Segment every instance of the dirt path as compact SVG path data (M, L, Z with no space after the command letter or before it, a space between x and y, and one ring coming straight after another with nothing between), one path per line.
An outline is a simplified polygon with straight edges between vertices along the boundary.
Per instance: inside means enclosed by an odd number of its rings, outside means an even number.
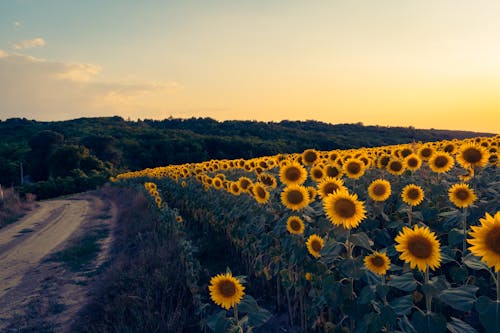
M28 329L46 332L54 331L63 332L68 329L72 317L79 309L84 302L88 292L85 287L91 279L93 271L104 262L110 241L107 233L98 240L100 248L93 265L87 265L79 271L69 268L60 261L48 260L54 253L72 246L78 246L82 238L98 229L109 231L109 226L116 212L112 204L94 195L81 195L66 199L40 202L39 206L19 221L0 231L0 331L15 332Z

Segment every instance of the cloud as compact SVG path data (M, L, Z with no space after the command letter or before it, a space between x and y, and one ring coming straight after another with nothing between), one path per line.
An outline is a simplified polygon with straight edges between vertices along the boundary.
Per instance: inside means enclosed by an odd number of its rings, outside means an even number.
M40 47L44 46L46 43L44 39L42 38L35 38L33 39L27 40L23 40L13 45L13 48L17 50L22 49L26 49Z
M42 120L59 120L83 117L108 116L118 115L135 118L140 117L165 117L165 105L171 97L182 89L181 85L175 82L128 82L122 81L108 82L99 80L99 74L102 70L101 66L94 64L56 62L20 54L8 54L0 50L0 115L0 119L19 117Z
M18 28L19 27L23 24L22 23L18 21L15 21L13 25L14 25L14 27Z

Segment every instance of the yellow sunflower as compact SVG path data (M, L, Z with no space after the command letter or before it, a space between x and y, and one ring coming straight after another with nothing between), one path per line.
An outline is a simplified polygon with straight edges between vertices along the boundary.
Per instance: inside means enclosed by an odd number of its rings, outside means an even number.
M319 236L315 234L314 234L310 236L309 237L306 243L307 248L309 253L316 258L320 258L320 252L324 245L324 240Z
M369 255L364 258L364 264L367 269L376 274L381 275L385 275L387 271L390 267L390 260L386 254L387 253L375 252L373 254Z
M395 239L396 243L395 248L400 254L399 258L409 264L412 269L416 267L421 271L426 271L427 266L434 270L440 267L441 260L440 247L440 243L437 239L435 233L430 231L430 230L427 226L421 227L415 225L413 229L406 227L405 226Z
M231 308L240 303L245 293L244 292L245 287L241 284L239 280L233 277L231 273L227 273L223 274L218 274L211 278L209 288L211 298L213 302L227 310Z
M324 168L324 173L326 177L339 178L342 176L342 169L336 165L334 164L327 164Z
M468 184L461 183L459 184L455 184L449 189L448 194L450 201L458 207L463 208L467 207L473 203L477 198L473 190L469 188Z
M391 185L389 181L381 179L376 179L378 180L374 180L369 186L368 189L368 193L370 197L371 198L375 201L384 201L388 199L391 194Z
M179 216L175 216L177 217L175 218L178 223L182 223L183 222L183 218L182 217L178 215Z
M281 182L289 186L292 185L301 185L306 181L307 177L307 171L302 165L297 162L292 162L281 167L279 175Z
M482 261L486 263L489 267L493 267L496 272L500 272L500 211L497 211L493 217L487 213L485 214L485 218L480 218L481 226L471 226L472 230L469 234L473 239L467 239L467 242L472 245L469 249L473 255L480 257Z
M303 220L300 217L296 216L290 216L287 220L287 229L289 233L294 234L303 234L304 230L305 229Z
M431 157L428 162L429 166L433 172L438 173L445 173L449 171L453 167L455 162L454 161L453 157L449 154L445 152L435 152Z
M466 168L466 169L476 167L484 167L488 162L489 154L487 150L483 147L479 145L469 143L461 146L457 154L456 158L459 164Z
M391 157L389 154L383 153L377 159L377 163L376 163L378 168L380 169L384 169L386 168L388 164L391 159Z
M334 225L340 226L341 225L346 229L356 228L362 220L366 218L366 212L363 201L358 201L357 194L351 194L345 189L340 189L324 198L323 201L324 210L326 215Z
M244 192L248 192L248 189L251 184L252 186L252 180L246 177L240 177L238 181L239 188Z
M312 167L310 171L310 176L313 181L318 182L322 180L325 176L325 174L322 166L317 165L313 167Z
M251 189L252 192L255 199L258 203L264 204L268 202L270 195L265 186L261 183L257 182L258 183L254 183Z
M258 180L266 186L273 189L277 187L277 183L276 179L273 175L265 173L263 173L258 176Z
M356 179L360 178L365 172L365 164L360 160L356 158L349 158L343 165L343 170L344 172L349 178Z
M309 205L309 193L304 186L296 185L292 185L285 188L281 194L281 200L283 205L289 209L296 211L301 209Z
M229 191L227 191L234 195L239 195L241 194L241 190L238 182L230 182Z
M306 188L308 192L309 196L309 203L310 203L314 202L317 195L317 189L311 186L307 186Z
M413 184L409 184L403 188L401 196L402 196L402 200L406 203L411 206L416 206L420 204L423 200L425 195L424 194L424 190L420 186Z
M420 168L422 164L422 160L419 158L417 154L412 153L404 158L404 164L405 168L411 171L415 171L419 169Z
M417 152L418 156L423 160L426 161L433 155L435 150L434 149L433 147L426 145L424 145L420 147Z
M317 160L319 156L319 152L313 149L306 149L302 154L302 160L305 165L309 165L310 166L314 164Z
M340 189L345 189L344 183L342 179L338 178L325 177L323 181L318 184L318 192L321 198L324 199L330 194L332 194L336 191Z
M405 169L405 165L401 160L397 159L391 159L387 164L386 169L388 172L394 175L400 175L404 173Z

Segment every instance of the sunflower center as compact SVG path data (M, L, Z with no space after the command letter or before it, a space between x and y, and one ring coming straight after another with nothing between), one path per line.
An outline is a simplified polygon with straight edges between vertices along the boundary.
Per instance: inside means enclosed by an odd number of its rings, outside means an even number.
M432 154L432 149L428 148L423 148L420 153L422 157L427 158L431 156Z
M418 165L418 160L414 158L409 158L407 162L410 167L417 167Z
M317 158L317 156L315 152L306 152L304 155L304 160L309 163L310 163L314 162Z
M264 189L260 187L257 187L256 189L256 193L259 198L263 198L263 200L266 196L266 193Z
M454 145L450 144L449 144L445 146L444 151L448 153L450 153L454 151Z
M445 167L448 163L448 159L444 156L439 156L435 159L434 163L436 167L441 168Z
M390 165L391 170L396 171L400 171L402 168L402 164L398 161L393 161Z
M345 219L350 218L354 215L356 211L356 207L354 203L350 200L349 199L341 198L335 202L334 208L338 215Z
M236 288L235 284L231 281L221 281L219 285L219 290L221 294L223 296L228 298L234 296L236 293Z
M406 148L402 150L401 153L402 157L405 157L411 154L412 153L414 152L411 149L407 148Z
M466 162L467 161L469 163L476 163L480 161L482 157L481 151L475 148L472 147L467 149L463 152L462 156Z
M311 248L316 252L320 252L322 248L321 243L317 240L313 240L311 244Z
M296 181L300 179L301 173L299 169L295 167L291 167L287 169L285 173L285 178L290 181Z
M295 219L293 220L291 220L290 225L292 230L297 231L299 231L301 229L301 225L299 221Z
M420 196L420 192L419 190L415 188L410 188L407 193L407 197L413 200L415 200L419 198Z
M412 236L408 242L408 248L412 255L418 258L423 259L429 258L432 252L432 243L426 238L422 236Z
M359 163L353 162L348 164L347 169L351 174L358 174L361 170L361 165L360 167Z
M469 191L468 191L465 189L458 189L460 190L456 191L455 195L459 200L464 201L468 199L469 197Z
M492 250L494 252L498 255L500 255L500 228L499 226L495 226L492 230L488 232L485 238L485 243L488 249Z
M247 189L250 184L250 182L246 179L242 179L240 182L241 188L246 189Z
M263 177L261 180L264 184L268 186L272 186L273 184L273 179L269 177Z
M380 159L380 163L383 167L387 166L388 163L390 159L388 156L385 156Z
M385 194L386 192L386 186L382 184L376 184L373 188L373 193L377 196L381 196Z
M384 260L381 256L376 256L372 258L371 261L372 264L377 267L381 267L384 266L385 261Z
M318 179L323 177L323 173L322 170L317 169L313 171L313 175L315 179L316 178Z
M328 183L323 187L323 191L325 195L325 196L329 194L333 194L335 191L339 189L339 186L337 184L333 183Z
M301 191L295 190L291 190L287 195L288 202L289 202L292 204L299 204L303 202L304 201L304 197Z
M327 170L327 175L330 177L337 177L339 174L339 172L337 168L333 167L329 167Z

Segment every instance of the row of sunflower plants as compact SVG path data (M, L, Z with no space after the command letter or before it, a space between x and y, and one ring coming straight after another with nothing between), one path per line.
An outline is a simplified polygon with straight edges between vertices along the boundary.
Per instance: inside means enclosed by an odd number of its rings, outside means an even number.
M170 196L169 200L191 218L192 227L208 227L226 235L230 244L239 250L243 263L254 279L264 278L269 281L268 290L275 294L276 308L286 307L290 326L299 326L303 332L310 330L368 332L389 331L418 332L426 330L433 332L455 332L500 332L500 247L500 218L499 207L500 179L498 156L500 136L491 137L323 152L309 149L300 154L284 154L247 160L214 160L201 163L150 169L119 175L117 181L156 179L160 187Z

